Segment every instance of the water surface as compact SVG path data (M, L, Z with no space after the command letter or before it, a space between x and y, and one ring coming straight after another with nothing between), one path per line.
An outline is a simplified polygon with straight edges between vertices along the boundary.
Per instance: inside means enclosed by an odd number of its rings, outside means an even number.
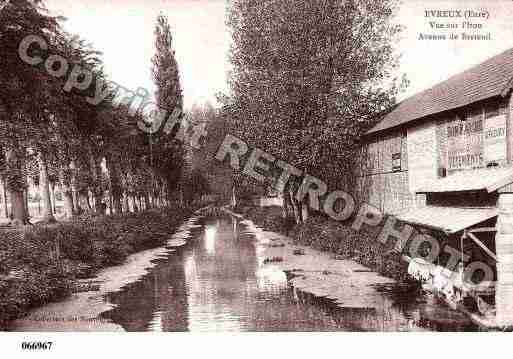
M102 315L129 331L363 331L476 330L474 326L460 314L426 299L419 293L405 293L398 288L388 286L382 288L384 306L377 308L337 308L327 303L298 296L288 284L284 273L272 264L263 264L265 248L231 218L205 219L201 227L194 231L193 237L187 246L170 255L167 259L161 260L151 272L140 280L129 285L119 292L107 294L107 300L118 306Z

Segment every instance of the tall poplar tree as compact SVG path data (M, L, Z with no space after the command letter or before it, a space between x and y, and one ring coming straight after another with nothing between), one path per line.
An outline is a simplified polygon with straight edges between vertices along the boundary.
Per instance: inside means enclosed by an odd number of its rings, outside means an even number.
M158 108L169 112L170 114L176 108L182 110L183 102L179 71L173 47L173 38L170 25L166 16L160 14L157 18L154 34L155 38L155 54L152 59L152 70L154 82L156 86L155 98ZM158 138L149 138L150 141L158 142L159 146L152 146L151 161L151 165L166 179L168 191L175 189L180 185L181 177L183 173L185 152L183 143L174 139L173 135L177 130L176 128L171 134L161 133L157 134Z

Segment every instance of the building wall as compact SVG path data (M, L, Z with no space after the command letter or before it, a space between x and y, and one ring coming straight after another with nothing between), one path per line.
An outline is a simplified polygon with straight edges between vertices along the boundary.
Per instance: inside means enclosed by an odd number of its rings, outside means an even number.
M512 137L507 135L510 119L508 107L510 98L491 100L465 108L457 112L444 114L437 119L438 169L445 169L447 175L462 170L470 170L474 168L482 168L492 164L503 166L507 165L511 146ZM462 129L463 133L457 130Z
M507 119L507 136L508 142L507 140L508 161L509 163L513 163L513 137L512 133L513 129L513 92L512 92L506 102L507 104L507 109L506 113Z
M441 114L420 124L375 137L367 142L362 151L362 165L358 172L358 185L357 192L361 194L359 198L386 213L397 214L415 206L415 190L442 176L450 176L453 172L486 167L491 164L501 166L511 164L513 155L513 138L510 134L513 128L513 99L510 95L506 98L492 99L454 111ZM400 157L399 165L396 157Z
M370 204L386 213L395 214L399 213L412 206L413 199L408 186L408 156L406 134L403 130L389 135L376 138L365 145L362 154L362 160L363 164L358 173L359 177L357 193L360 193L360 200Z
M436 126L434 122L427 122L408 129L407 138L409 161L409 191L414 194L416 190L424 186L428 183L436 179L437 175L437 153Z

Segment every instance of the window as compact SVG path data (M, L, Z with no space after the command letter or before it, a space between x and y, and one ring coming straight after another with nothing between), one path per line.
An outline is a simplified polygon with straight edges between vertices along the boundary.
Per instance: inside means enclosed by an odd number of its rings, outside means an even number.
M392 172L400 172L401 170L401 153L393 153L392 156Z
M500 113L499 107L499 103L497 102L493 102L495 103L492 103L485 105L484 112L485 110L485 119L498 116Z

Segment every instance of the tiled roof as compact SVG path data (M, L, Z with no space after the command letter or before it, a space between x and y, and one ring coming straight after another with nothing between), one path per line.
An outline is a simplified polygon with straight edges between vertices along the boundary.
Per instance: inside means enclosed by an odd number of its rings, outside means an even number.
M513 183L513 167L500 167L498 168L489 168L477 169L470 171L459 171L444 178L434 180L425 184L420 188L416 189L415 193L434 193L449 192L472 191L477 191L484 190L490 193L495 191L509 184Z
M512 48L480 64L452 77L445 81L438 84L431 88L406 99L397 105L374 127L367 134L374 133L399 126L418 119L446 111L456 109L476 102L501 95L505 96L513 84L513 48Z
M414 225L418 225L440 230L448 234L455 233L497 216L498 212L497 208L467 208L447 207L427 206L411 210L396 217L400 220Z

